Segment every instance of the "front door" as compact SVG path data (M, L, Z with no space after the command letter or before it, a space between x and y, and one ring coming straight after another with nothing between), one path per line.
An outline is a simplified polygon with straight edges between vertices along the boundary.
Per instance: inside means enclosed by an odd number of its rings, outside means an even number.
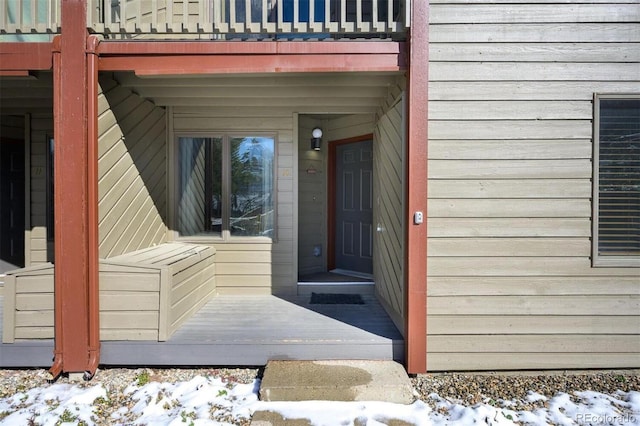
M341 144L336 147L335 169L336 171L335 182L335 268L367 274L372 274L373 270L372 260L373 254L373 153L371 140Z
M24 143L16 140L2 139L0 143L0 274L12 269L24 266L24 207L25 199L24 188L25 184Z

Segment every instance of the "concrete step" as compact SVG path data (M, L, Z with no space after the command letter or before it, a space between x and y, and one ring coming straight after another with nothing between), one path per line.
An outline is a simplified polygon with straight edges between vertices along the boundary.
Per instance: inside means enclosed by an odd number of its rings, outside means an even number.
M413 400L413 390L409 378L401 365L392 361L375 361L352 360L348 361L270 361L265 369L259 394L262 401L381 401L402 404L411 404ZM309 419L299 418L283 418L280 413L269 411L257 411L252 417L251 426L311 426ZM385 424L396 426L412 426L407 423L397 419L390 418L385 420ZM353 424L360 425L359 419L353 418Z
M264 401L300 401L319 400L342 401L382 401L409 405L413 400L413 392L410 380L403 367L398 363L391 361L347 360L349 361L270 361L265 368L260 390L260 399Z

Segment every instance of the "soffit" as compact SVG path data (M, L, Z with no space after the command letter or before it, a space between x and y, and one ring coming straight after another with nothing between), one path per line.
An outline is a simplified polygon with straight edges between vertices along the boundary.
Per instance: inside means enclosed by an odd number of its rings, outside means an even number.
M388 96L389 88L395 84L398 73L361 73L311 73L187 76L142 78L132 73L116 73L114 77L123 86L160 106L187 107L221 107L226 106L231 108L256 107L289 109L293 112L318 113L374 113Z

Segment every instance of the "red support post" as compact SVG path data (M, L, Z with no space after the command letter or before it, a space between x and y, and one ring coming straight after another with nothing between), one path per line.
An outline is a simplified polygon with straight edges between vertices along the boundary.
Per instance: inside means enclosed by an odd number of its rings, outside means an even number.
M411 26L408 43L407 102L407 173L406 177L407 187L407 205L406 218L407 222L406 247L407 253L405 266L406 278L405 346L407 372L412 373L426 373L427 336L426 315L427 293L427 158L428 136L427 131L428 115L428 32L429 24L428 19L429 1L420 1L411 2ZM416 212L422 212L423 222L417 225L414 216Z
M87 40L86 58L87 68L87 146L88 152L87 169L88 231L88 265L89 349L89 361L86 371L88 376L93 376L98 366L100 357L99 296L99 223L98 156L98 57L96 52L99 41L98 36L90 36Z
M99 327L96 315L97 303L97 248L97 231L92 237L92 231L97 224L97 218L92 217L90 205L97 201L97 189L94 182L89 183L89 178L97 180L97 170L93 171L96 176L88 175L96 166L90 163L90 155L97 155L89 147L97 130L94 117L90 117L90 113L95 115L95 102L92 94L97 92L95 59L87 60L87 32L86 28L87 2L83 0L66 0L61 3L62 33L56 40L54 51L54 149L55 257L55 361L49 372L55 377L62 372L85 372L89 377L93 375L99 358L99 342L96 348L95 341ZM87 67L93 65L92 76L88 76Z
M64 336L61 329L62 325L63 299L59 290L58 291L59 284L56 271L58 269L54 267L54 331L54 361L52 367L48 370L53 378L59 376L63 368L63 340ZM53 43L53 99L54 121L54 141L59 140L60 134L58 130L61 126L62 117L60 113L62 98L60 81L62 77L61 63L60 58L61 54L60 47L61 36L55 36ZM54 218L60 217L60 204L54 199ZM60 185L54 175L54 186ZM54 250L58 252L57 242ZM55 191L54 197L56 197L59 191ZM57 166L54 163L54 170Z

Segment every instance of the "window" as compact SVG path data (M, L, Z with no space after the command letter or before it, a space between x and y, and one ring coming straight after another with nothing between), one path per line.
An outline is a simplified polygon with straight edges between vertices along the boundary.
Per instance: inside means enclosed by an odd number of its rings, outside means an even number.
M640 95L629 96L619 95L595 95L594 144L594 185L593 262L594 266L640 266Z
M181 237L208 236L226 239L237 237L274 237L274 193L274 175L275 141L273 137L265 136L205 135L201 136L178 136L178 186L176 224L177 230Z

